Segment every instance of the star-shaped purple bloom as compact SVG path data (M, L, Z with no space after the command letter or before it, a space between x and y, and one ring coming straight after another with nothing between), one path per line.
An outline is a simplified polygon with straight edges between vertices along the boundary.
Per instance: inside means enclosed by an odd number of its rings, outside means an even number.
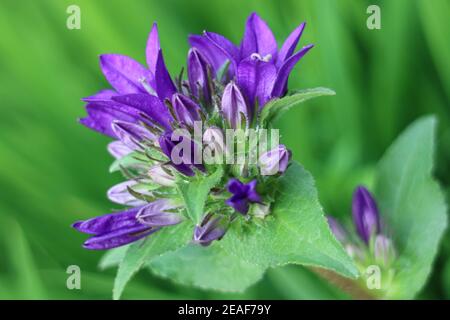
M233 178L229 180L227 187L228 191L233 194L227 201L226 199L226 204L234 208L238 212L245 215L249 209L249 203L261 203L261 196L257 193L256 188L257 182L255 179L247 184L245 184L238 180Z

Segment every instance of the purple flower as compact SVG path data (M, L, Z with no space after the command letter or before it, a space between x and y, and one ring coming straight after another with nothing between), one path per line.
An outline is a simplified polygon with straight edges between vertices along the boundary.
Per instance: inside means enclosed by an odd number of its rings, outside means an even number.
M370 242L371 237L381 232L381 224L378 209L375 201L373 197L370 193L366 188L362 186L358 186L355 191L353 196L352 207L353 222L354 222L357 232L361 239L367 244Z
M172 105L176 115L178 122L186 125L193 128L195 121L201 121L200 112L201 114L201 109L198 104L193 101L187 97L181 94L176 93L172 97Z
M146 54L147 68L129 57L116 54L106 54L100 56L100 66L105 77L115 90L107 89L82 99L87 102L86 108L88 116L79 120L82 124L96 131L112 137L117 138L111 128L112 121L118 120L136 123L148 119L167 130L171 129L171 123L172 119L169 112L163 102L166 98L170 99L176 90L165 65L160 46L157 27L154 23L147 42Z
M99 250L105 250L125 245L145 237L157 231L162 227L172 225L181 222L181 219L174 213L166 211L176 208L168 199L161 199L143 206L133 208L120 212L107 214L87 220L75 222L72 226L78 231L92 235L83 245L86 249Z
M221 109L223 114L225 118L228 122L231 128L236 129L241 127L241 123L245 121L248 127L250 120L250 111L240 90L234 82L230 82L225 88L223 94L221 104Z
M257 181L255 180L245 184L238 180L233 178L234 179L230 179L227 185L227 190L233 194L227 201L226 199L226 204L234 208L238 212L244 215L248 213L249 207L249 203L261 203L261 198L256 189Z
M223 36L206 31L202 36L190 36L189 40L192 47L197 48L210 62L216 72L229 60L231 64L230 71L231 78L236 76L238 84L241 88L251 107L257 101L261 108L269 99L286 95L288 78L290 73L298 61L311 49L313 45L307 45L295 53L294 52L305 26L305 22L298 26L288 37L279 50L274 36L266 22L259 17L256 13L252 13L247 20L244 35L239 48Z
M203 55L195 48L191 48L188 53L187 68L189 84L190 89L193 96L200 100L204 100L207 104L211 103L211 90L209 81L209 77L208 73L211 73L211 77L215 77L214 76L212 68L209 63Z
M261 171L261 175L274 175L278 173L284 173L288 166L291 156L291 151L287 149L284 145L278 145L277 147L262 154L259 158L259 164Z
M213 240L219 240L223 237L227 230L229 220L226 216L222 215L215 215L209 214L202 220L201 224L196 226L194 230L193 242L201 245L206 246L210 245Z

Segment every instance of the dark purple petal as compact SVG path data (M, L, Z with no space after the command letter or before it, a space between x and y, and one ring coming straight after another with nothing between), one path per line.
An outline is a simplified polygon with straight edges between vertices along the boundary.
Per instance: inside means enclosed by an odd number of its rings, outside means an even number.
M120 140L128 147L131 149L135 149L139 148L143 149L141 142L147 140L153 141L156 139L155 135L143 127L137 124L132 123L123 121L116 120L112 122L112 127L114 132L118 138Z
M250 105L252 111L254 106L257 100L260 106L262 106L270 99L275 80L277 75L277 71L275 65L270 62L266 62L262 61L257 58L249 58L244 60L239 64L237 74L237 83Z
M170 99L175 92L176 92L176 88L174 84L166 67L161 50L159 50L156 66L155 72L156 92L158 96L161 100Z
M118 92L124 94L131 93L147 92L141 82L144 81L151 82L153 78L153 75L139 63L132 59L126 56L115 54L105 54L100 56L100 66L103 73L108 81Z
M247 184L248 188L247 193L247 198L250 202L254 203L258 203L261 202L261 198L259 194L257 193L256 188L257 184L257 180L252 180L251 182Z
M164 199L160 199L146 205L140 209L136 217L140 223L148 226L155 227L159 227L173 225L180 223L182 219L178 214L167 211L180 207L173 204L170 200Z
M165 105L156 97L148 94L131 94L118 96L113 97L113 100L132 107L137 109L143 112L149 116L153 121L161 126L167 130L171 129L171 123L173 119L169 111Z
M187 176L194 176L195 174L190 165L181 163L182 164L175 164L172 160L172 151L175 146L176 146L177 142L172 141L171 138L172 134L169 132L170 133L166 133L159 138L159 143L160 147L163 152L170 160L170 164L177 170L183 174Z
M377 206L375 201L373 197L370 193L366 188L362 186L358 186L355 191L353 197L352 205L352 209L353 221L357 232L361 239L367 244L368 244L372 236L381 232L381 224Z
M203 246L207 246L211 244L211 242L215 240L219 240L223 237L227 230L228 224L228 220L226 216L220 215L215 216L207 215L203 220L201 224L196 226L194 230L193 242L199 244Z
M197 104L186 96L177 93L172 96L172 105L175 112L177 118L180 123L184 123L188 126L193 127L195 121L201 121L200 113L201 109L198 104Z
M250 116L251 116L250 111L244 98L241 92L234 82L230 82L225 88L222 96L221 105L221 109L223 114L225 118L233 129L239 128L243 120L242 115L245 117L247 124L251 121Z
M247 213L249 209L249 203L246 198L241 198L241 196L236 196L238 195L234 196L233 196L225 201L225 204L232 207L234 210L244 215L247 214Z
M188 55L187 67L188 75L189 85L192 95L199 99L199 98L203 97L207 103L211 103L211 97L210 86L208 76L208 69L214 72L211 67L207 61L199 51L195 48L190 48ZM215 75L211 73L211 77L214 77Z
M125 181L115 185L107 191L107 196L109 200L115 203L130 206L142 206L146 204L146 202L136 198L128 192L128 188L131 188L139 183L133 180L128 180L130 181Z
M229 58L228 57L221 48L212 41L205 36L195 35L189 35L189 42L191 46L199 50L207 60L210 65L212 66L214 71L217 72L224 64Z
M237 179L231 178L227 185L227 190L233 194L229 199L225 201L226 204L234 208L238 212L244 215L248 213L249 207L249 203L261 203L262 200L260 196L256 191L257 181L253 179L249 184L244 184Z
M136 215L141 207L136 207L120 212L112 213L89 219L88 220L75 222L72 226L77 230L84 233L97 235L112 232L110 231L126 228L133 228L141 225L136 219Z
M160 50L160 43L158 34L158 30L156 22L152 24L152 28L147 41L146 52L146 61L148 66L150 70L153 75L155 74L156 67L158 56L158 54Z
M139 117L139 110L135 109L131 107L112 102L95 102L86 104L86 110L89 116L79 120L81 124L82 124L89 128L114 138L117 138L111 126L114 120L120 120L130 122L134 122L138 121Z
M279 70L273 88L271 96L274 97L281 97L286 93L287 89L287 84L290 73L296 64L314 45L309 45L304 47L299 51L286 60L282 65Z
M119 94L115 91L110 89L105 89L101 90L95 94L94 95L83 98L82 99L83 101L88 102L104 101L108 101L111 100L112 97L117 95Z
M234 70L236 70L237 64L239 61L239 55L240 57L239 49L229 40L223 36L219 34L211 32L204 31L204 36L214 45L219 48L226 58L223 62L229 60L231 65L229 70L231 75ZM224 64L222 63L221 67Z
M136 241L142 238L146 237L155 232L159 230L159 228L152 228L144 225L140 225L133 228L115 230L115 231L109 233L96 236L89 238L83 245L84 248L92 250L104 250L114 248L128 244Z
M248 18L246 24L244 35L241 45L241 60L251 56L253 53L257 53L262 56L271 55L274 60L276 58L277 50L277 44L274 36L271 30L268 26L266 22L259 17L256 13L252 13Z
M278 54L276 62L277 67L281 67L282 64L293 54L305 27L306 23L302 23L289 35L283 44Z

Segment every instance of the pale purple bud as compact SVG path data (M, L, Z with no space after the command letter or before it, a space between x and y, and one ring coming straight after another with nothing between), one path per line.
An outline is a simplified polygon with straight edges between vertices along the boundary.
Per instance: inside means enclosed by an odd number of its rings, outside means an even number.
M201 121L200 113L201 111L200 107L193 101L187 97L183 95L177 93L172 96L172 105L177 117L178 121L187 125L188 126L193 127L195 121Z
M143 127L139 125L129 122L115 120L112 124L112 128L114 132L117 136L122 142L124 144L128 147L132 149L143 148L141 144L142 141L147 140L153 141L157 138L149 131Z
M291 151L287 149L284 145L279 145L273 149L262 154L259 159L259 164L261 171L261 175L274 175L278 173L284 173L288 166L289 162L291 158Z
M152 181L160 185L164 186L171 187L175 185L175 178L171 175L159 165L156 165L151 167L148 171L148 175Z
M220 128L214 127L210 127L205 130L205 131L203 135L203 143L207 145L213 150L220 156L224 154L226 151L226 146L223 132Z
M190 48L188 55L187 68L189 84L190 89L192 93L195 97L199 99L203 97L206 103L211 103L211 96L209 80L208 74L208 70L212 71L213 70L210 66L205 57L195 48ZM215 75L210 75L213 77Z
M183 220L179 215L175 213L170 211L180 207L171 201L167 199L159 199L146 205L140 209L135 218L141 223L147 226L154 227L159 227L178 224Z
M250 113L244 98L239 88L234 82L230 82L225 88L223 94L221 104L221 109L225 118L230 124L231 128L236 129L241 127L241 124L244 120L248 126L249 118Z
M386 265L390 263L394 259L395 255L394 249L392 243L392 241L387 237L383 235L378 235L375 237L374 246L374 254L377 261L380 261Z
M210 245L212 241L221 239L227 231L229 220L226 216L222 215L217 215L207 214L201 223L201 224L196 226L194 232L193 238L193 242L201 245L206 246Z
M107 148L109 153L111 154L114 158L119 159L129 154L134 151L134 150L125 145L125 144L118 140L119 141L114 141L108 144Z
M140 206L145 204L146 202L135 198L134 196L129 193L128 188L133 188L139 183L133 180L129 180L118 184L110 188L107 192L107 196L109 200L115 203L130 206Z

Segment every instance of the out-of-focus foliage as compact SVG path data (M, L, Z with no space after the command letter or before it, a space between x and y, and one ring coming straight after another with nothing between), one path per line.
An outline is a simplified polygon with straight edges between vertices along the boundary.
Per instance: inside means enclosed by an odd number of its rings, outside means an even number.
M152 21L157 20L166 61L173 75L184 65L188 47L186 39L188 33L199 33L205 29L225 34L235 41L241 37L246 16L256 10L272 27L278 39L282 39L303 20L308 22L301 44L315 43L316 47L299 63L290 79L290 87L298 89L322 86L335 89L336 96L317 99L292 110L279 121L283 142L293 150L294 158L303 164L316 178L320 199L327 212L337 216L349 216L351 191L357 183L372 183L376 163L387 147L408 124L423 114L435 113L439 122L437 137L436 176L449 195L450 172L450 44L448 40L450 0L386 0L382 1L324 0L243 1L195 0L186 1L114 0L3 0L0 4L0 191L0 298L59 298L63 299L110 298L115 274L114 270L101 271L96 267L102 254L81 249L84 236L70 229L71 222L110 211L113 205L106 200L105 190L120 180L119 173L108 174L111 159L105 149L108 139L78 125L76 119L84 114L80 98L107 86L98 67L97 56L102 53L123 53L144 62L145 43ZM292 298L339 298L347 297L306 269L291 266L269 271L261 282L239 295L203 291L180 286L142 271L127 287L122 298ZM450 298L450 238L447 233L427 286L419 298ZM72 264L80 266L82 274L81 290L67 290L65 269ZM369 30L366 26L368 4L377 4L381 7L382 30ZM81 9L81 30L66 29L67 7L76 3Z

